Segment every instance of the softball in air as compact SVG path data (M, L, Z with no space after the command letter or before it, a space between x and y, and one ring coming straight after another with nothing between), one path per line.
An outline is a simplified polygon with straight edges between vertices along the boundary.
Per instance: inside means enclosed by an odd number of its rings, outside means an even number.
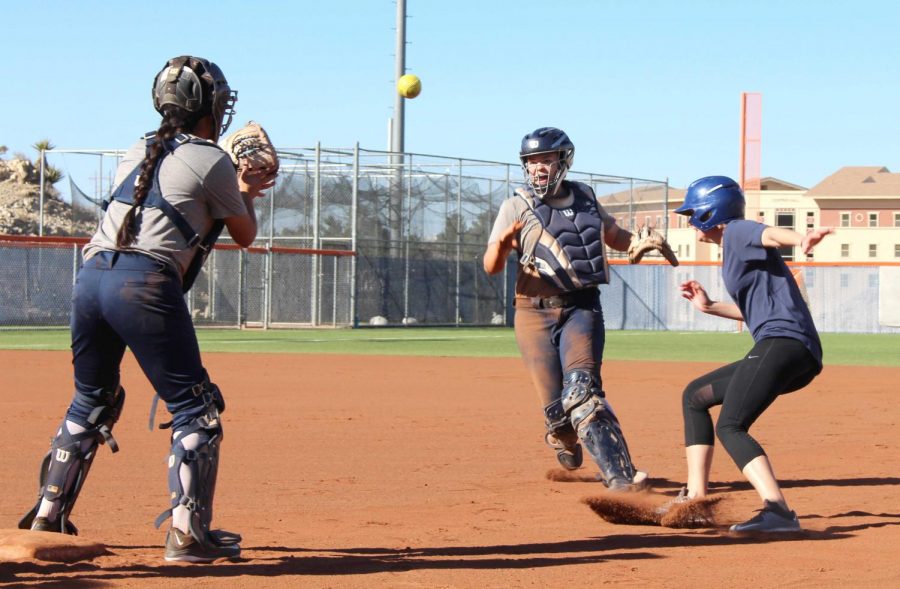
M421 81L418 76L411 74L407 74L400 77L397 83L397 89L400 95L407 99L411 99L416 97L420 94L422 86Z

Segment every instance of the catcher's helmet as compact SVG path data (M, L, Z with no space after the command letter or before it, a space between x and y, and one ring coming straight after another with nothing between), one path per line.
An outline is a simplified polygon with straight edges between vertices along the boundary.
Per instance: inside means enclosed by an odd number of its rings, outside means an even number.
M526 135L522 140L519 156L525 173L526 182L539 196L543 196L553 191L558 184L562 182L573 162L575 149L574 145L565 132L559 129L551 127L542 127ZM554 177L550 179L546 187L541 186L529 172L526 165L527 157L546 153L559 153L559 163L557 171Z
M234 114L234 104L237 100L237 92L231 90L221 69L215 64L205 59L191 56L180 56L169 60L165 66L155 77L152 92L154 108L162 115L162 107L166 105L174 105L200 117L212 114L216 123L216 140L227 130Z
M707 231L716 226L734 220L744 218L745 210L745 201L743 192L739 185L733 179L723 176L708 176L696 180L688 187L683 204L673 212L689 217L690 224L701 231Z

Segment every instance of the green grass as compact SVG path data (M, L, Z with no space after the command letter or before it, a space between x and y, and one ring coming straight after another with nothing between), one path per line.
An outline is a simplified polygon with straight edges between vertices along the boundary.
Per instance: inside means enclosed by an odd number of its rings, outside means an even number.
M518 352L512 330L506 328L380 328L376 329L334 329L260 330L200 329L197 333L203 352L220 352L370 354L428 356L516 357ZM608 331L605 355L605 360L640 360L729 362L740 358L753 345L748 333ZM828 334L822 334L826 365L900 366L900 334ZM0 335L0 349L39 350L67 350L69 346L69 330L1 330Z

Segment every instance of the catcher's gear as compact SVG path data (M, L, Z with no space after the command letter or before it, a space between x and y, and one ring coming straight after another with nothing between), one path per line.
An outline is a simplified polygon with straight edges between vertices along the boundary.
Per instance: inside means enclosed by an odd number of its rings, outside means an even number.
M118 452L118 446L110 431L119 418L125 401L125 390L121 387L103 393L103 404L96 406L87 419L90 427L79 433L70 433L67 423L63 423L59 431L51 443L51 449L42 461L39 478L40 486L36 505L18 523L19 529L32 529L77 535L79 529L68 519L90 469L99 444L107 443L113 453ZM55 517L36 517L44 499L55 504Z
M201 237L174 206L163 197L159 182L159 170L161 166L158 163L152 184L141 206L157 208L175 225L181 234L187 248L196 248L195 254L182 277L182 291L186 293L190 290L204 263L225 226L223 220L215 220L206 236ZM115 190L107 201L103 202L101 206L105 212L113 200L131 205L134 201L137 180L140 176L142 166L138 165ZM179 134L173 139L164 142L165 158L181 146L190 143L206 146L215 149L220 149L220 147L205 140L185 134ZM148 148L159 140L154 131L144 136Z
M190 534L197 543L212 550L218 546L236 546L242 538L238 534L210 529L213 515L213 502L219 462L219 448L223 435L220 414L224 409L223 398L217 386L207 379L194 387L195 395L203 401L205 412L183 428L173 432L171 452L168 461L168 479L171 501L171 507L163 512L155 522L157 529L168 517L173 516L173 525Z
M571 168L574 158L575 147L565 132L559 129L551 127L542 127L526 135L522 140L519 156L524 170L526 183L540 197L553 192L556 186L562 182L567 172ZM546 153L557 153L559 157L558 167L554 177L550 178L548 184L544 186L539 182L538 174L531 175L527 166L527 157Z
M279 168L279 159L274 146L265 130L257 122L249 121L246 125L224 139L223 147L230 156L236 168L245 168L250 170L271 173L277 172Z
M555 400L544 408L546 428L545 443L556 451L559 463L568 470L575 470L583 464L583 451L578 441L578 437L563 408L561 400Z
M155 76L152 92L154 108L162 115L164 105L172 105L198 115L198 118L209 114L213 115L216 125L214 129L216 140L224 134L230 125L234 114L234 105L237 100L237 91L231 90L221 69L215 64L206 59L190 56L180 56L169 60L162 70Z
M596 386L590 371L577 369L565 373L562 397L562 405L586 450L599 466L603 483L611 490L626 490L635 488L638 472L632 462L629 451L618 421L607 401L602 390Z
M695 181L688 187L683 204L673 212L689 217L690 224L701 231L707 231L718 225L737 219L743 219L745 214L745 200L743 192L738 184L733 179L723 176L708 176Z
M531 267L544 280L559 290L574 291L609 282L609 274L604 243L604 227L594 193L590 187L580 182L566 182L566 187L570 189L573 196L573 203L568 209L557 209L535 197L533 193L523 188L516 189L515 194L526 203L532 213L541 222L541 232L530 251L520 255L519 262L526 268Z
M627 251L628 259L631 264L638 264L646 253L653 250L658 251L673 266L678 266L679 262L671 248L663 236L656 231L648 227L641 227L633 236Z

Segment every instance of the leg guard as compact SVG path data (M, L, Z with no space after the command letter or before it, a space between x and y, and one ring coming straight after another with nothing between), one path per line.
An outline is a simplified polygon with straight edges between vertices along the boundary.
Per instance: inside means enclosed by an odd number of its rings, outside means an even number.
M595 386L590 372L583 370L572 370L565 375L562 397L562 406L586 449L599 466L602 479L605 485L612 490L633 488L635 482L636 471L618 421L604 397L602 390Z
M575 470L583 464L583 452L576 433L564 411L561 400L557 400L544 407L546 431L545 442L556 451L558 461L566 470Z
M89 471L99 445L106 443L114 453L118 451L118 445L111 434L112 428L119 418L125 401L125 391L121 386L105 395L105 404L96 407L87 419L90 427L78 433L70 433L66 420L51 443L51 448L42 463L40 471L38 500L34 508L21 519L18 525L19 529L32 529L77 535L79 529L68 519ZM43 501L55 504L51 510L56 514L52 517L38 516Z
M187 511L187 521L171 529L167 540L166 559L198 562L239 555L241 537L237 534L210 529L213 515L213 504L219 461L219 449L223 434L220 418L220 411L224 406L218 387L206 380L193 388L197 389L196 396L205 401L205 413L177 431L173 432L171 453L168 459L168 481L172 505L155 520L157 529L168 517L175 515L176 521L181 518L177 515L182 509Z

